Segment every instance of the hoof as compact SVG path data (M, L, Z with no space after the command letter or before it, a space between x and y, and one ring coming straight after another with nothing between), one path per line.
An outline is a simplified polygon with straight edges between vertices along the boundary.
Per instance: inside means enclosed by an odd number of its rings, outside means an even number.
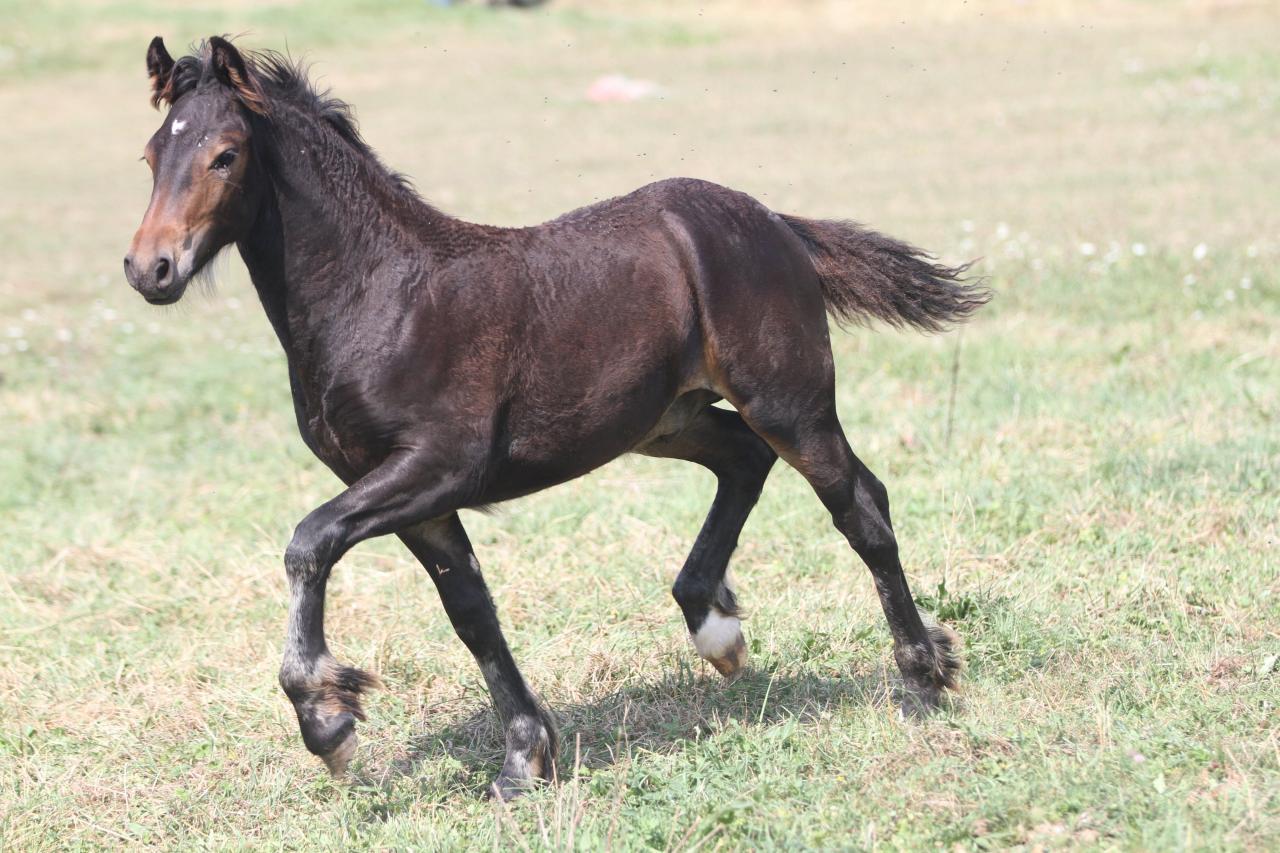
M933 657L933 678L939 688L954 691L959 689L959 677L964 665L960 653L963 643L958 634L948 626L939 623L928 626L928 632L934 648Z
M738 616L724 613L714 606L708 613L692 639L700 656L707 661L723 676L731 680L741 673L747 658L747 651Z
M727 652L718 657L708 658L708 662L727 680L733 682L743 671L747 661L747 649L743 635L739 632L734 643Z
M509 801L541 786L555 781L558 744L558 735L547 711L540 707L538 718L528 717L513 722L508 730L508 752L501 771L486 793L487 798Z
M358 737L352 729L331 751L321 756L332 778L338 781L344 777L351 759L354 755L358 744Z
M942 692L936 689L917 686L915 687L907 686L900 695L899 719L906 720L921 720L926 718L940 708Z
M300 675L292 668L282 668L280 682L294 707L305 746L313 754L321 757L334 778L342 778L358 743L355 731L356 722L366 720L360 701L361 694L382 685L377 677L353 668L341 666L328 657L320 661L313 672Z
M895 649L895 655L905 682L901 705L901 715L905 718L923 718L938 709L947 690L958 691L958 679L963 664L958 652L962 644L958 635L949 627L939 624L927 625L929 643L927 647L899 647Z
M499 800L503 802L510 802L543 785L547 784L547 780L538 777L532 778L517 778L501 775L491 783L486 793L486 798L492 800Z

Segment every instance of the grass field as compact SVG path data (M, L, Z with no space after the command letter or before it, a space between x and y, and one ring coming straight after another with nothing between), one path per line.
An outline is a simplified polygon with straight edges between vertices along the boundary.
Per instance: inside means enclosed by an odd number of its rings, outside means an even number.
M408 848L956 848L1274 849L1280 845L1280 202L1280 6L1272 2L921 3L905 18L886 3L557 1L536 14L416 2L171 4L56 1L7 9L0 37L0 783L0 847L11 850L117 847ZM226 264L215 293L151 309L125 285L119 263L147 202L151 178L137 158L159 119L147 106L144 46L158 32L172 48L216 32L247 32L242 44L309 54L319 75L358 108L366 138L440 206L464 218L527 224L666 175L702 176L745 190L781 212L857 218L957 261L979 256L998 298L960 335L929 337L871 329L836 334L841 414L853 445L887 484L916 597L966 639L965 689L945 711L922 723L899 723L889 697L897 678L872 583L797 474L777 467L734 558L754 668L728 687L694 653L668 589L712 498L712 477L683 464L627 457L582 480L466 520L519 662L562 721L561 784L506 807L479 798L503 754L482 681L418 567L393 541L368 542L342 561L330 586L328 632L339 658L382 674L350 783L334 784L301 745L291 707L275 684L287 600L281 554L296 521L340 487L296 438L283 360L237 258ZM662 97L622 104L591 104L583 93L594 78L614 71L658 82Z

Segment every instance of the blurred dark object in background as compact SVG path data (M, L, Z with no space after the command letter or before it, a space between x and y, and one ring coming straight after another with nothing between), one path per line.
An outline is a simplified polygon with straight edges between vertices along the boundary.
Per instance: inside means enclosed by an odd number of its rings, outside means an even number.
M520 8L531 8L545 4L549 0L486 0L487 4L492 7L499 7L506 6ZM468 0L432 0L436 5L445 6L461 5Z

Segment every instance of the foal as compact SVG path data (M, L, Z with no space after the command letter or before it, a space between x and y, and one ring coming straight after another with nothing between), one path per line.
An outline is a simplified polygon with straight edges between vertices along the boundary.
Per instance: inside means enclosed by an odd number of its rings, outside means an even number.
M627 452L686 460L711 469L719 483L708 517L672 589L699 654L726 677L739 673L747 657L734 594L725 583L725 570L743 525L778 455L807 479L875 580L912 710L930 710L956 681L955 634L921 621L899 561L886 490L850 449L836 415L827 315L935 330L970 316L989 296L911 246L850 224L776 214L744 194L688 178L663 181L532 228L506 229L462 222L429 206L364 144L344 103L315 91L300 70L275 53L245 54L214 36L176 63L157 37L146 52L153 103L170 109L144 150L155 179L150 204L123 264L130 284L154 305L176 303L190 280L221 248L236 244L285 353L299 430L305 443L348 487L300 522L283 558L292 592L280 683L294 706L305 744L337 776L355 749L362 694L378 679L333 659L322 631L326 582L335 563L360 540L395 533L425 567L457 632L479 663L506 734L506 757L493 789L504 798L555 774L556 728L512 658L458 511L518 497L575 478ZM736 412L711 406L723 398Z

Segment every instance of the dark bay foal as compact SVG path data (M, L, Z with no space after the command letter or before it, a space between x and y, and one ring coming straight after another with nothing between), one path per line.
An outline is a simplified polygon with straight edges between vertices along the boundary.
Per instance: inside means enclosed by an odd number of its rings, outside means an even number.
M805 476L854 550L870 568L892 634L910 708L930 709L956 680L955 635L920 619L900 563L885 488L850 449L837 419L827 311L852 322L871 318L933 331L969 316L988 296L911 246L847 223L779 215L744 194L693 179L666 180L532 228L497 228L457 221L428 205L363 143L345 105L313 89L299 70L277 54L244 54L217 36L175 63L157 37L146 52L153 102L170 108L144 151L155 178L150 204L123 264L130 284L154 305L176 303L195 274L226 245L236 244L286 354L298 426L307 446L348 485L346 490L305 517L284 556L292 596L280 683L295 707L305 745L339 775L354 752L362 695L377 679L332 658L323 631L325 585L335 563L358 541L397 534L437 585L447 615L484 673L506 736L506 758L494 788L503 797L555 772L556 734L551 718L516 667L458 511L518 497L575 478L627 452L686 460L709 468L719 478L714 504L673 589L699 654L727 677L743 668L746 654L734 594L723 580L737 537L778 455ZM736 412L711 406L723 398Z

